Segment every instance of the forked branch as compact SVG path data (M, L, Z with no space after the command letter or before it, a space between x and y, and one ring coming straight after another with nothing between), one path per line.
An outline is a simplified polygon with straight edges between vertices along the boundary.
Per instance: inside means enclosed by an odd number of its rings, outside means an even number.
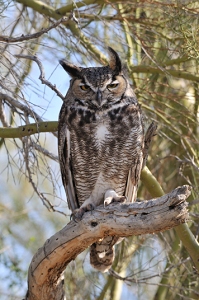
M123 237L158 232L166 230L185 222L188 217L187 205L186 200L189 196L191 192L191 187L187 185L177 188L168 194L156 199L128 204L120 204L114 203L107 207L99 206L94 211L86 213L81 222L75 223L73 220L62 229L45 242L44 246L40 248L33 258L29 268L28 281L28 292L25 300L45 300L50 299L59 300L64 299L64 293L62 281L62 274L69 262L73 260L83 251L93 243L102 238L108 235L117 235Z

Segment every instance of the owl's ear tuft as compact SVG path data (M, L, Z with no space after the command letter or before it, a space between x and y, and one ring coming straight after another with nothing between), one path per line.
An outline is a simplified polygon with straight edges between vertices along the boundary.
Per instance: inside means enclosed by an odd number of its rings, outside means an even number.
M110 58L109 63L109 67L114 71L115 75L119 75L117 74L121 73L122 69L122 64L120 59L117 53L110 47L108 47L109 55Z
M79 78L83 77L81 75L81 70L82 68L76 66L68 62L66 61L68 60L63 59L61 60L59 60L59 62L66 72L73 78Z

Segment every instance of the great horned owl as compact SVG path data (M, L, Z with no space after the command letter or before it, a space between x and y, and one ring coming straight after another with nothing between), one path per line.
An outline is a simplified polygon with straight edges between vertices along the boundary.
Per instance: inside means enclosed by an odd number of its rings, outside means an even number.
M85 211L91 210L95 207L103 203L106 205L114 201L123 202L133 202L136 198L137 187L143 162L144 142L144 132L141 108L131 87L126 77L123 72L121 61L118 55L112 48L108 48L110 56L109 65L104 67L94 67L86 68L78 67L69 63L64 59L59 62L66 72L72 77L69 89L67 93L59 115L58 142L59 156L62 178L66 193L69 206L73 213L73 218L77 220L81 219ZM90 259L91 265L103 272L107 271L111 266L114 259L114 245L120 238L108 236L91 246Z

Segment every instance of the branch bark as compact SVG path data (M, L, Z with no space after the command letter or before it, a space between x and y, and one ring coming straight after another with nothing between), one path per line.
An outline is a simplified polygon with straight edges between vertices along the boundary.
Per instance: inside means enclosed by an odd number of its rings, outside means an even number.
M45 122L31 123L31 124L19 126L14 128L12 127L0 127L0 138L20 138L38 133L45 132L55 132L57 131L58 123L57 121L47 121Z
M186 185L177 188L170 193L159 198L141 202L137 202L129 204L122 204L114 203L105 208L101 205L91 212L86 212L81 222L76 223L72 221L62 229L45 242L44 246L40 248L33 258L29 268L28 279L28 291L26 296L26 300L45 300L49 299L60 300L64 300L64 293L62 281L62 274L69 262L75 259L77 255L83 251L93 243L102 238L108 235L118 235L122 237L158 232L166 230L185 222L188 218L187 205L186 200L191 192L191 187Z

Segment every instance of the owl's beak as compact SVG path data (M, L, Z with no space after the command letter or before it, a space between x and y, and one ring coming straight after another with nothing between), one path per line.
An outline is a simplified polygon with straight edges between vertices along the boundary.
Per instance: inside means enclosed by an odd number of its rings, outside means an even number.
M102 92L98 89L97 93L96 94L96 100L99 105L100 106L101 106L102 100Z

